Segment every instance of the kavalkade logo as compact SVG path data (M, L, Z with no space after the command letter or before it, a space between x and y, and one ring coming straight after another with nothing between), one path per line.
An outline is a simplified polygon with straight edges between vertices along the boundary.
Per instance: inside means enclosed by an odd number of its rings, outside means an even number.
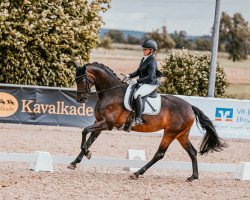
M0 117L8 117L14 114L15 114L18 109L18 102L16 98L12 95L8 93L2 92L0 92Z
M215 121L221 121L232 122L233 120L233 109L231 108L218 108L217 106L215 114Z

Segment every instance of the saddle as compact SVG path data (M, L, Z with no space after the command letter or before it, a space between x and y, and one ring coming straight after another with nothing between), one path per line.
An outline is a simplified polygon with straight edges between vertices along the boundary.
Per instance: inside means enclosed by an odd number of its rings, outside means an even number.
M142 114L151 115L155 115L159 114L161 107L161 96L154 91L153 92L146 96L142 97L142 100L143 110ZM124 101L124 105L127 110L132 111L135 105L133 96L137 89L136 86L136 84L130 84L127 89L125 94Z
M151 115L155 115L159 114L161 107L161 97L160 95L156 93L156 90L152 92L149 95L142 97L142 104L143 110L142 114ZM135 102L134 98L134 94L137 90L136 84L130 84L127 89L125 94L124 101L124 105L127 110L132 111L134 110ZM118 129L121 130L122 130L130 132L132 123L134 116L134 112L131 112L126 122L123 126Z

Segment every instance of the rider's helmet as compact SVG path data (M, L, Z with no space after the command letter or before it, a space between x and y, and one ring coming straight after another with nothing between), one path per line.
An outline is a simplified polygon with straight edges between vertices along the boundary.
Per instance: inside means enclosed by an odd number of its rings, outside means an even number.
M150 49L154 49L154 51L157 51L158 47L157 49L157 44L155 40L149 39L148 39L144 41L141 46L143 48Z

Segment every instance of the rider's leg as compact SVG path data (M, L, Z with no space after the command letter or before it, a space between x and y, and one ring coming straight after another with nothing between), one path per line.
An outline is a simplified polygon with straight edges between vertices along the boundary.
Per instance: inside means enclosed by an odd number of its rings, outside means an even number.
M134 98L136 103L135 108L135 118L133 124L138 125L143 123L141 116L142 114L142 102L141 97L145 96L149 94L155 90L158 86L159 85L155 85L143 84L143 86L142 84L136 92L135 91Z
M135 114L135 118L134 122L136 125L141 124L143 123L142 118L141 120L142 110L142 104L141 95L138 95L136 99Z
M148 84L144 84L142 85L141 85L135 93L134 95L134 99L136 99L138 95L142 95L140 96L143 97L149 94L155 90L159 85L152 85Z

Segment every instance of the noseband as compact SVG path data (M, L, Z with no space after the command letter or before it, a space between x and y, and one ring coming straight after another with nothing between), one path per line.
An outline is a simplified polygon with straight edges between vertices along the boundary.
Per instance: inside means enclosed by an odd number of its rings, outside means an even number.
M76 82L79 83L81 81L86 81L86 87L84 91L77 91L77 94L82 93L84 93L84 98L88 99L86 98L90 95L91 89L91 85L89 84L92 84L93 86L94 82L90 80L86 74L84 74L76 77L75 78Z

